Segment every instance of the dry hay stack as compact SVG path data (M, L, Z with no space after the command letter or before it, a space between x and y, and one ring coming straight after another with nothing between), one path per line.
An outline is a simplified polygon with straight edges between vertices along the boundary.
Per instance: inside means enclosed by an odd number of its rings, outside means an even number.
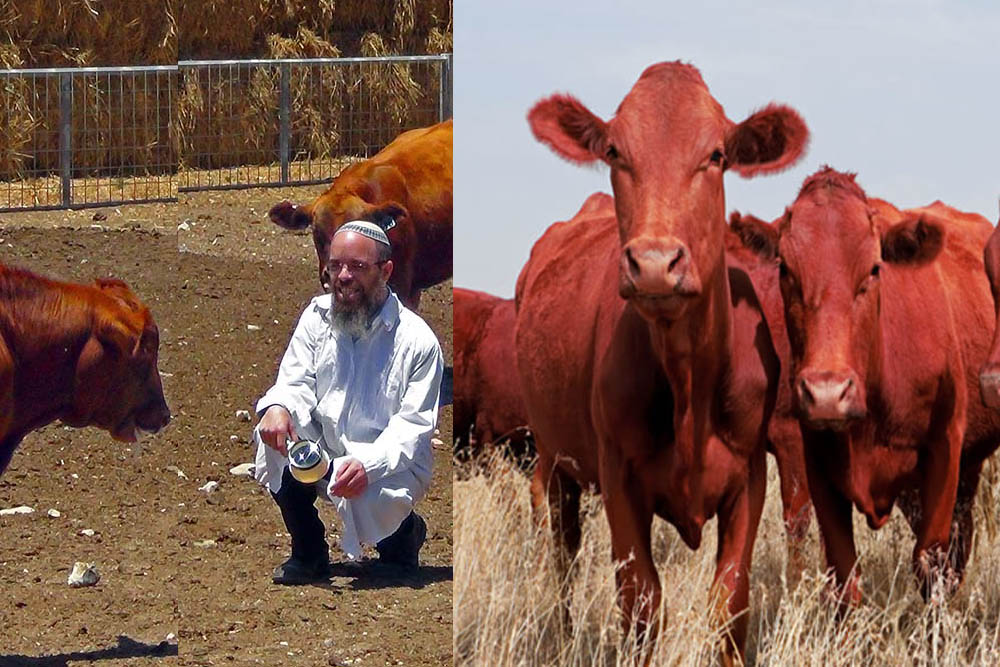
M137 65L167 65L175 63L177 58L177 27L173 15L174 0L19 0L15 2L0 3L0 34L9 35L26 67Z
M175 135L182 168L216 168L248 164L268 164L278 161L279 130L278 111L280 88L280 71L278 67L232 67L213 74L201 69L185 69L178 98ZM291 97L290 144L292 155L298 150L307 151L315 157L331 156L340 138L337 128L339 112L345 96L344 76L340 68L321 68L291 67L289 88ZM278 58L340 57L339 49L306 28L300 26L295 36L290 38L273 35L268 40L268 57Z
M178 14L181 58L324 58L448 52L451 47L451 4L449 0L345 3L326 0L278 2L235 0L228 2L185 3ZM337 66L291 66L290 160L323 160L345 156L371 156L402 131L435 123L440 86L439 67L426 64L345 64ZM274 164L278 162L280 73L278 67L227 68L215 73L184 71L178 96L175 141L182 168L195 169L232 167L247 164ZM232 19L252 15L254 20Z
M345 2L338 0L205 0L199 3L165 0L31 0L0 4L0 34L11 35L11 44L0 48L0 67L35 67L78 65L169 64L179 59L287 58L436 53L451 51L452 0L412 0ZM74 84L74 175L113 174L120 165L159 165L148 171L165 171L176 167L211 168L278 162L279 70L272 68L234 69L210 74L186 71L180 79L147 76L147 81L101 77ZM291 160L374 154L403 130L435 123L439 86L437 66L401 64L291 69ZM27 171L58 171L58 81L0 79L0 181L25 177ZM173 111L169 132L163 119L169 94ZM43 111L47 94L51 111ZM154 121L159 106L160 128ZM131 111L135 98L135 122Z
M452 0L365 0L358 1L330 0L204 0L200 2L179 3L176 16L180 38L179 51L180 59L223 59L271 57L268 47L273 35L292 39L302 27L333 45L346 56L362 55L362 38L369 33L379 34L393 54L443 53L451 50Z
M30 0L0 4L0 34L10 35L11 41L0 48L0 65L4 68L173 64L177 57L176 25L172 15L172 2L160 0ZM101 76L74 80L73 100L74 128L72 158L76 176L117 172L121 166L150 165L149 172L160 172L170 169L174 161L168 134L169 110L167 77L147 75L145 81L138 79ZM28 172L51 172L59 169L59 79L54 77L0 78L0 179L24 178Z

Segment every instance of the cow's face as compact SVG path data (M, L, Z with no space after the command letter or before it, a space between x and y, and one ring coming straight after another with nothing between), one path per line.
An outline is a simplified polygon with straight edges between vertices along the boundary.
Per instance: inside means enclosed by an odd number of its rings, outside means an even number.
M83 348L76 369L73 411L63 420L73 426L92 425L109 431L114 438L123 441L135 441L140 432L156 432L166 426L170 419L170 412L165 400L157 366L159 339L158 329L147 308L139 302L125 284L118 281L98 281L98 288L114 301L97 304L94 330Z
M601 160L610 166L622 247L619 266L619 293L649 319L677 319L702 292L705 279L725 280L721 270L724 260L725 211L723 172L731 166L745 177L789 167L803 153L809 132L798 114L787 107L771 106L736 125L728 119L694 68L677 63L664 63L648 68L619 107L614 118L603 122L573 97L558 95L539 102L528 115L535 136L564 158L581 164Z
M894 264L915 265L934 260L942 245L943 231L939 224L922 218L905 219L891 226L880 224L853 176L825 168L805 181L796 201L775 225L760 229L751 246L765 254L771 253L779 263L780 283L793 359L793 390L799 415L810 427L840 430L868 414L866 390L879 362L881 277L885 267ZM755 235L744 228L740 230L745 240Z

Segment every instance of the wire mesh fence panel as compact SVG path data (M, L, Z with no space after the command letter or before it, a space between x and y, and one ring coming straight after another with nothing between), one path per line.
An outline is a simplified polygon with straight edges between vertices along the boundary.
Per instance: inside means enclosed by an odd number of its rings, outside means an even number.
M88 68L59 68L39 70L0 70L0 210L11 210L103 206L121 203L176 200L177 156L171 136L171 112L177 81L177 68L173 66Z
M104 67L0 70L0 211L98 206L155 201L176 201L178 191L316 183L332 180L347 164L373 156L403 131L431 125L452 116L452 55L226 61L182 61L176 66Z
M451 116L451 55L434 56L231 61L181 61L176 130L180 147L179 191L324 182L333 179L348 163L373 156L405 130L431 125Z

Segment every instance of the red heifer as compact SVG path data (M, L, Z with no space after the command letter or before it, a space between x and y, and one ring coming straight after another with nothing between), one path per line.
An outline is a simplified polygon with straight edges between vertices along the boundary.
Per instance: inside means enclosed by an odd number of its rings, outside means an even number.
M728 119L694 67L666 62L646 69L609 122L599 119L574 98L559 94L537 103L528 116L534 135L565 159L578 163L606 162L611 168L614 214L585 209L572 220L551 226L534 247L518 281L516 343L522 390L539 457L532 488L536 508L548 500L551 524L561 538L563 554L576 552L580 538L578 506L582 486L595 485L602 494L611 531L620 602L627 624L636 623L640 632L653 628L660 603L660 584L651 553L651 525L654 514L671 521L690 548L697 548L705 521L718 514L719 542L715 583L722 616L735 616L725 656L734 660L745 641L751 554L764 498L767 419L774 404L778 365L749 277L726 260L723 173L730 167L745 177L786 168L802 155L809 133L797 112L773 104L737 124Z
M981 368L980 378L981 396L984 403L991 408L1000 409L1000 337L995 334L986 363ZM1000 231L999 226L990 236L983 253L985 268L994 302L995 314L995 319L1000 320Z
M323 271L333 233L346 222L362 219L377 223L384 228L395 222L388 234L392 244L393 275L388 282L408 307L417 309L421 290L442 282L452 276L452 145L453 123L449 120L433 126L404 132L372 158L353 164L340 173L325 193L306 205L295 205L285 200L275 205L269 212L271 221L286 229L304 229L312 225L320 280L324 282Z
M976 370L989 349L992 310L980 253L991 227L981 216L963 214L940 203L901 212L885 202L868 199L851 175L825 168L805 181L797 199L775 226L733 216L740 235L764 257L780 259L780 280L793 362L793 393L802 424L808 482L830 567L848 602L858 599L857 580L852 576L857 560L851 520L852 503L867 518L870 528L882 527L897 500L917 536L912 559L923 594L928 597L937 574L954 574L948 583L958 583L968 559L973 530L971 510L983 462L1000 441L1000 417L967 396L976 390Z
M456 452L467 448L472 456L478 455L482 449L502 440L508 441L512 452L521 459L532 452L525 408L521 399L517 373L514 345L515 301L476 291L455 287L453 291L454 335L454 427Z
M154 432L164 427L170 419L157 368L158 331L149 311L121 280L98 280L94 286L57 282L0 264L0 474L6 469L15 449L27 433L58 419L73 427L96 426L108 431L119 441L135 441L138 430Z

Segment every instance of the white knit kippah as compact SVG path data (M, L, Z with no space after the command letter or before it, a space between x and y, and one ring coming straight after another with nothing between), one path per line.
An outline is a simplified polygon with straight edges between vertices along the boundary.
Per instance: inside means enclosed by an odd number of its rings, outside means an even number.
M384 230L378 225L369 221L357 220L345 224L338 228L334 234L334 236L346 231L352 231L363 235L385 245L389 246L390 242L388 237Z

